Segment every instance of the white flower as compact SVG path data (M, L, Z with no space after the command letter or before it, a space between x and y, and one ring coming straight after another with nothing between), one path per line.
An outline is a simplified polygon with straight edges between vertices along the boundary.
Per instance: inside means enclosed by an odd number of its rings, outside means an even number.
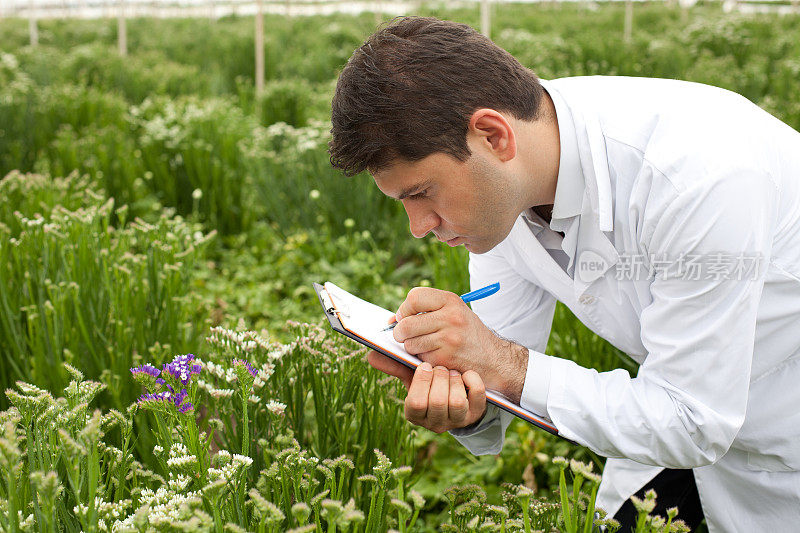
M180 474L174 478L170 478L168 481L168 485L170 489L176 492L180 492L184 490L188 487L191 482L191 478L182 474Z
M202 190L198 188L195 188L192 193L192 197L194 200L198 200L202 198L203 194Z
M224 465L220 468L209 468L208 471L209 477L211 480L222 479L226 481L230 481L234 478L237 468L232 462L228 464Z
M234 394L234 390L230 389L222 389L210 388L209 391L209 395L218 400L223 399L231 398Z
M169 453L170 458L180 457L183 456L188 455L188 450L184 444L180 443L174 443L171 447Z
M283 415L285 411L286 405L280 402L272 400L266 404L266 408L271 412L276 415Z
M33 514L29 514L26 518L22 519L23 516L20 510L18 516L20 518L19 525L20 529L24 530L28 530L33 527L34 522L34 518Z
M197 461L196 456L192 455L185 455L187 456L172 457L167 460L167 465L172 468L187 468L193 466Z
M312 189L309 194L309 196L312 200L316 200L319 199L321 194L319 190L315 189Z
M238 454L233 454L232 457L234 463L237 463L245 467L249 467L253 462L253 461L250 457Z

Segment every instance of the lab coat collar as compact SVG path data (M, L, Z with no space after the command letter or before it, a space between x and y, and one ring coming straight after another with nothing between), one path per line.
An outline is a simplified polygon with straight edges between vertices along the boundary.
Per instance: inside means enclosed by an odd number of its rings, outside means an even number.
M563 122L569 112L573 122L581 177L584 185L580 203L579 219L568 225L555 217L556 205L554 202L554 214L555 226L566 229L563 245L568 254L572 250L570 266L577 255L573 276L573 289L576 297L582 295L590 285L619 262L619 254L607 234L613 234L613 202L605 139L599 120L586 103L580 100L582 95L570 93L568 84L563 88L557 81L540 80L553 99L558 113L560 106L562 111L558 118L560 132L569 130ZM566 199L568 190L574 192L575 181L565 181L571 185L563 189L566 193L559 198L557 185L556 201ZM569 213L576 204L569 202L560 214ZM570 147L568 140L562 139L562 146ZM552 260L548 265L561 270ZM526 218L532 221L528 210Z
M543 82L543 86L554 102L559 132L560 144L560 159L554 203L551 218L551 229L558 231L562 229L561 221L579 215L582 210L582 202L585 186L579 155L574 123L570 109L558 91L548 83ZM558 223L558 228L554 227Z
M570 93L564 98L570 105L575 123L581 164L586 182L584 201L578 237L578 257L575 270L574 283L576 296L582 294L591 284L619 262L619 255L612 241L614 225L614 208L605 138L598 116L576 95L574 99Z
M613 232L613 202L604 134L597 116L586 101L586 95L572 90L567 77L560 84L561 80L539 80L554 102L558 116L560 132L562 128L562 115L565 121L570 118L574 127L576 146L570 137L561 135L562 146L576 147L583 181L589 185L584 187L590 194L590 199L598 214L600 231ZM571 161L572 156L568 155L560 160L576 168ZM565 122L564 131L568 129L569 122ZM577 208L577 203L571 205Z
M570 109L558 91L547 82L543 81L543 86L554 102L559 133L560 147L560 156L555 197L549 226L551 230L565 234L563 241L548 233L543 233L546 222L530 208L523 213L531 229L545 248L563 250L569 258L567 273L572 277L577 245L577 227L582 209L585 185L579 157L575 128Z

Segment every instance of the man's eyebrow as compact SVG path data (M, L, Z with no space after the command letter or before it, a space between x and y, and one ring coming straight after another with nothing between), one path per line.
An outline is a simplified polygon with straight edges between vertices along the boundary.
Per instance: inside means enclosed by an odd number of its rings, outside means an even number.
M428 179L422 182L408 187L403 190L397 198L399 201L406 198L414 193L427 187L432 183L432 179L428 177Z

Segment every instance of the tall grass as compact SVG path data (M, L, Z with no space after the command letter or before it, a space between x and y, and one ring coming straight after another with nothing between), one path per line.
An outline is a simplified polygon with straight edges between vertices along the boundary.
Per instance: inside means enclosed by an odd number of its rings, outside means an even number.
M0 181L0 229L4 235L0 242L0 347L6 364L0 365L0 386L7 387L17 380L27 380L56 391L65 386L67 377L61 364L67 362L83 369L89 375L103 380L108 386L109 404L122 408L135 397L133 388L121 379L138 357L147 356L160 360L164 352L194 347L201 329L191 321L193 311L187 288L194 262L201 256L209 237L181 220L162 213L153 224L138 219L126 225L126 206L114 209L114 201L92 190L93 183L75 174L57 181L38 175L11 173ZM110 224L113 212L123 221L116 228Z
M398 414L391 396L374 381L354 382L353 367L364 350L341 357L348 341L340 337L328 340L320 329L299 325L298 338L290 345L273 345L254 331L215 329L208 340L214 354L204 361L190 355L178 356L160 369L148 364L131 369L130 377L147 392L126 412L90 408L105 387L68 364L69 383L60 399L32 384L21 382L5 393L13 407L0 413L0 527L6 531L260 531L358 531L530 531L534 528L594 532L604 525L615 531L615 521L595 518L594 507L599 478L590 465L557 457L553 461L560 473L561 503L542 501L528 487L505 483L502 505L489 504L485 491L476 485L451 486L443 493L449 512L449 523L433 528L421 520L426 500L415 488L421 472L409 466L413 451L409 445L413 432ZM346 452L334 458L305 447L291 434L307 437L297 416L311 398L317 418L327 426L324 432L318 427L309 434L313 447L323 441L328 453ZM132 443L141 439L156 443L144 465L133 454ZM640 519L647 531L672 532L643 508ZM300 385L303 376L318 385L308 389ZM132 414L138 411L146 423L135 423ZM589 495L581 492L587 480ZM656 496L648 493L648 507ZM289 396L276 397L294 388ZM372 444L384 445L385 453Z

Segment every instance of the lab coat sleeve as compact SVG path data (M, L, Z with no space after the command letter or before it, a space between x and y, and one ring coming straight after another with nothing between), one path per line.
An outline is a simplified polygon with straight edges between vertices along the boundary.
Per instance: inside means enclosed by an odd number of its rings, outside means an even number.
M472 303L472 308L485 325L504 338L539 351L544 351L549 337L556 302L554 297L516 272L497 249L479 255L470 253L469 269L471 290L476 289L496 282L500 282L500 290L493 296ZM474 455L499 454L503 445L506 429L515 416L489 403L485 417L473 427L450 430L451 434Z
M642 231L641 246L648 262L655 258L668 259L666 268L656 269L650 287L652 301L641 312L641 340L648 353L635 379L622 369L601 373L553 356L547 403L548 414L563 435L606 457L628 457L640 463L673 468L692 468L714 463L726 453L745 419L757 314L766 268L769 260L777 210L777 190L768 176L756 170L733 170L711 180L698 180L681 191L674 189L669 201L653 199L653 203L664 205L640 216ZM733 264L741 257L757 257L748 263L756 268L745 275L719 275L713 264ZM698 281L689 266L696 256L704 266Z

